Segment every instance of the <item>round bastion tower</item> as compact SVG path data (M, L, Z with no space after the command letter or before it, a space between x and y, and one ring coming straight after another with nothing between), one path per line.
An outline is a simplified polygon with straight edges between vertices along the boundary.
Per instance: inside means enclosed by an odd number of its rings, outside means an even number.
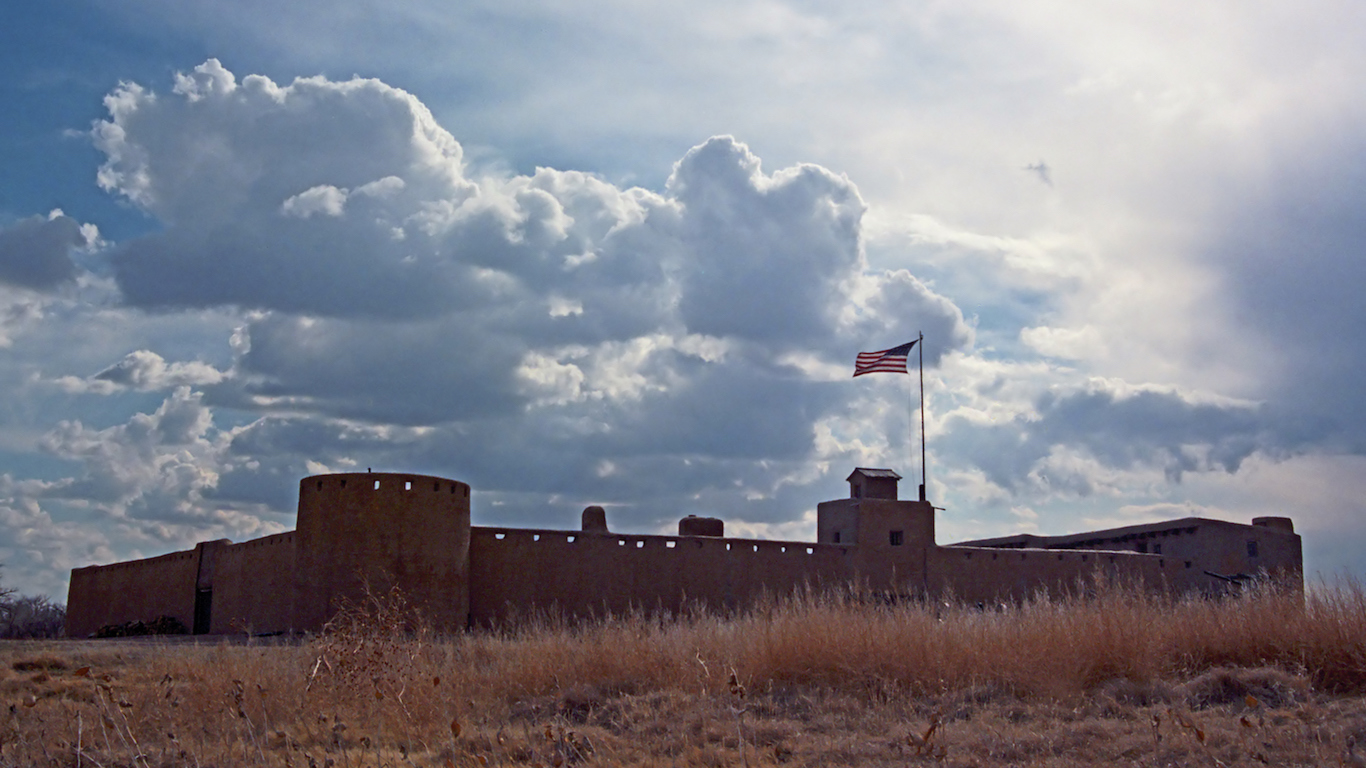
M358 603L365 598L366 584L377 597L396 586L413 606L436 628L449 631L467 627L469 594L470 488L466 483L424 475L367 472L310 476L301 480L297 524L294 608L295 630L319 631L344 601Z

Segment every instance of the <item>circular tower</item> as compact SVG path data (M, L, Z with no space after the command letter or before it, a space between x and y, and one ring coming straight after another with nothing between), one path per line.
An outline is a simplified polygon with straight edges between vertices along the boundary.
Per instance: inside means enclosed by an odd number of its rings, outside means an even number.
M379 597L395 587L436 629L451 631L467 627L469 597L470 488L466 483L424 475L367 472L309 476L301 481L297 522L294 608L295 630L318 631L344 602L360 603L367 591Z

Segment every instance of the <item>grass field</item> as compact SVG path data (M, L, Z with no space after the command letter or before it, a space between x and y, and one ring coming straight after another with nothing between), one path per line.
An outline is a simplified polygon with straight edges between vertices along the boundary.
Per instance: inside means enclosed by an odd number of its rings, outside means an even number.
M1366 765L1366 590L1352 582L1299 591L1262 588L1236 599L1175 601L1124 589L1090 590L1090 596L981 609L934 604L870 605L846 595L811 596L763 605L741 616L623 617L576 627L543 616L506 630L441 638L417 628L396 595L348 610L325 635L290 642L153 640L14 642L0 646L0 690L9 707L0 730L0 766L190 766L781 765Z

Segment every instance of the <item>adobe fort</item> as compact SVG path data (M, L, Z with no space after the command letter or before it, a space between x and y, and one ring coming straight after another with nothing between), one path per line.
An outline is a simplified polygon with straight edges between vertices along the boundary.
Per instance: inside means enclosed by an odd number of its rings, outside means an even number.
M613 533L600 506L585 509L580 531L471 527L469 484L423 475L380 473L321 474L301 480L296 530L240 543L207 540L190 550L139 560L72 570L66 626L68 636L87 636L103 626L171 615L198 634L320 631L343 599L360 600L366 588L396 587L440 629L493 625L520 612L546 608L579 617L634 609L676 611L696 601L715 608L740 607L760 595L856 584L884 595L943 597L978 603L1021 599L1039 591L1064 590L1096 572L1176 591L1214 591L1232 580L1263 572L1302 579L1301 541L1288 517L1260 517L1245 525L1196 517L1053 538L1025 535L940 546L935 543L934 508L926 501L898 500L895 471L859 468L849 476L850 498L819 503L816 542L725 538L722 520L690 516L680 520L678 536Z

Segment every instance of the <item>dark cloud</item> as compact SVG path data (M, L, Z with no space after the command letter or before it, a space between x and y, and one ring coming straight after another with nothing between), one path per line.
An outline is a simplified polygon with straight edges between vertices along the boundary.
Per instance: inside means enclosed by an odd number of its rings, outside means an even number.
M0 282L41 291L51 290L76 278L77 268L71 257L71 250L87 245L87 238L79 223L67 216L56 213L48 217L29 217L0 232Z
M525 403L513 375L526 348L519 339L489 334L477 319L463 315L421 323L376 323L270 315L247 325L250 347L240 355L232 380L214 394L245 406L240 397L250 398L251 407L264 411L303 412L384 423L419 425L494 417L514 412Z
M1361 335L1366 326L1366 302L1361 294L1366 282L1366 145L1356 139L1344 143L1330 141L1325 148L1299 156L1295 164L1282 166L1274 172L1264 194L1244 200L1206 256L1223 273L1229 305L1243 339L1262 349L1267 370L1265 396L1286 416L1277 423L1287 440L1316 442L1326 449L1366 454L1366 400L1361 395L1362 382L1366 380L1366 348Z
M1196 401L1174 392L1149 388L1119 389L1098 381L1086 389L1062 393L1049 392L1034 402L1034 412L1003 423L981 424L956 416L948 421L945 434L935 441L936 453L957 464L979 467L994 484L1015 492L1028 483L1038 483L1052 490L1085 495L1093 491L1093 484L1084 471L1051 473L1045 461L1056 451L1068 451L1096 461L1104 468L1120 470L1160 469L1172 482L1179 482L1183 473L1215 470L1234 473L1247 458L1259 450L1280 454L1263 407L1244 403Z

